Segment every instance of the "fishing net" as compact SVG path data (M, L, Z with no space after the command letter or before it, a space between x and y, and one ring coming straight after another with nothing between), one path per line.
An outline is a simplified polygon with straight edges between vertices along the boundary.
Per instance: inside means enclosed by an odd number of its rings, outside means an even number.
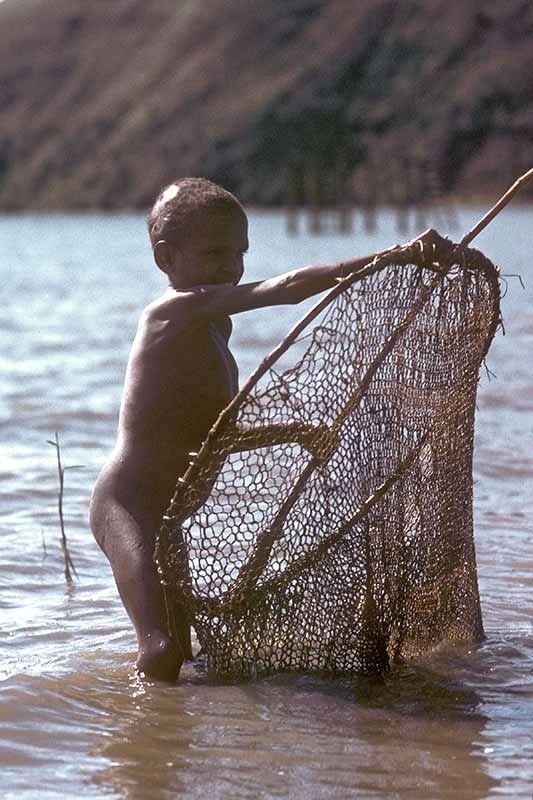
M443 241L429 253L416 243L393 249L343 280L299 323L261 365L218 420L176 490L160 531L156 552L171 624L177 607L195 629L213 676L243 678L280 671L305 671L349 675L384 671L392 660L421 655L442 642L481 638L482 629L473 538L472 467L475 404L479 370L500 319L498 271L480 252Z

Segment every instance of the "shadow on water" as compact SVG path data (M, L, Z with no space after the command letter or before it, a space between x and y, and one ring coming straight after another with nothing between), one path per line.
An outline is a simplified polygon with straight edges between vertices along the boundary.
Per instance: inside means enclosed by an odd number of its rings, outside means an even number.
M484 757L483 732L488 721L479 692L453 675L468 664L467 656L435 664L400 666L383 680L325 681L313 676L281 675L244 684L212 687L205 676L188 667L183 682L172 688L131 679L129 692L104 692L96 701L113 721L112 729L92 753L105 767L90 781L97 787L125 800L155 797L251 797L331 798L369 797L450 798L462 795L468 785L468 798L485 798L498 783L489 775Z

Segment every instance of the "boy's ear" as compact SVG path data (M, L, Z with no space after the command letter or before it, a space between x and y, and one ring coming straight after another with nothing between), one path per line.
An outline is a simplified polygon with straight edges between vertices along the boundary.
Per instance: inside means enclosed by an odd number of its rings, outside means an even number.
M154 258L158 267L167 275L173 264L174 258L173 251L169 243L165 240L158 240L153 247Z

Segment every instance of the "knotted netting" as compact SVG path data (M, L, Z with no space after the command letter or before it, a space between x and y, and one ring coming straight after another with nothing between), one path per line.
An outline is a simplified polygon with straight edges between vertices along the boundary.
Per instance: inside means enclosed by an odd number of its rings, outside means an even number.
M480 639L482 631L473 534L472 469L475 404L479 371L499 321L499 272L479 251L456 247L446 240L429 256L418 244L395 248L338 283L266 359L219 418L177 488L162 525L156 550L171 626L177 606L195 629L212 675L239 679L280 671L309 671L349 675L384 671L392 660L420 655L444 641Z

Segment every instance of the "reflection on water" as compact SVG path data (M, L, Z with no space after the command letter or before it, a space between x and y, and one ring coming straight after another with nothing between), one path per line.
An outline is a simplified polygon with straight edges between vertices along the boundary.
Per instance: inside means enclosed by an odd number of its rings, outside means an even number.
M533 641L487 642L476 651L435 656L428 664L399 667L382 682L363 679L356 683L324 682L311 676L279 676L254 683L222 687L208 686L204 676L188 666L186 677L176 689L130 679L129 693L120 679L86 698L98 713L115 722L92 751L98 762L108 764L92 778L93 784L127 799L180 794L195 797L315 797L462 797L468 785L468 798L485 798L500 783L492 774L506 771L518 798L528 777L523 758L520 766L513 743L494 737L494 716L501 724L521 718L527 728L512 732L531 755L531 682L517 679L516 666L520 659L531 662Z
M487 640L479 648L439 653L422 664L400 666L382 682L326 682L311 676L280 676L242 685L210 686L200 667L188 666L176 688L140 682L132 674L135 644L129 621L117 597L109 568L87 530L87 511L91 485L112 442L126 358L140 308L163 286L150 261L143 219L138 215L0 217L0 243L5 256L1 284L9 311L0 320L3 392L0 398L0 478L2 550L0 576L0 762L2 766L2 797L28 800L67 797L160 798L186 796L202 798L529 798L533 783L533 549L530 532L533 511L532 418L533 289L512 284L503 305L507 336L497 338L488 361L499 380L481 381L475 453L477 553ZM343 258L391 245L397 238L393 216L383 212L375 236L356 229L353 238L339 236L287 238L282 214L253 214L248 274L251 280L303 264ZM245 375L303 312L302 306L248 313L236 319L234 350ZM510 210L484 233L479 245L505 272L531 274L530 210ZM45 443L58 430L65 464L83 464L83 469L67 472L64 503L67 534L80 579L69 593L65 587L57 521L57 475L53 449ZM469 229L482 209L461 212L460 229Z
M478 693L428 668L408 668L398 671L381 684L363 683L352 687L338 683L325 683L309 677L278 677L245 685L214 688L196 679L176 690L150 685L131 687L129 696L124 691L99 697L97 704L121 722L93 753L110 764L93 778L98 786L105 787L130 800L144 797L148 786L156 797L164 795L257 797L263 792L272 797L309 797L310 786L315 797L389 796L390 792L412 797L451 797L461 792L467 780L470 798L484 798L495 784L485 770L481 737L488 718L481 713Z
M467 784L469 798L485 798L499 782L490 776L490 762L498 746L490 738L490 717L484 713L480 694L467 682L475 683L476 672L463 656L437 665L401 668L381 683L362 682L352 687L340 682L326 683L308 676L281 676L238 686L212 687L190 667L184 681L176 688L128 680L124 670L67 676L62 680L40 679L32 692L18 690L18 701L25 710L18 719L17 730L32 743L26 754L19 751L18 766L24 768L25 779L34 774L35 786L48 775L47 766L51 766L56 780L89 779L88 790L127 799L168 796L215 797L420 797L449 798L462 795ZM460 681L445 674L450 670L462 669L467 662L469 671ZM486 666L482 652L476 665L480 678ZM31 731L32 719L39 720L43 732Z

